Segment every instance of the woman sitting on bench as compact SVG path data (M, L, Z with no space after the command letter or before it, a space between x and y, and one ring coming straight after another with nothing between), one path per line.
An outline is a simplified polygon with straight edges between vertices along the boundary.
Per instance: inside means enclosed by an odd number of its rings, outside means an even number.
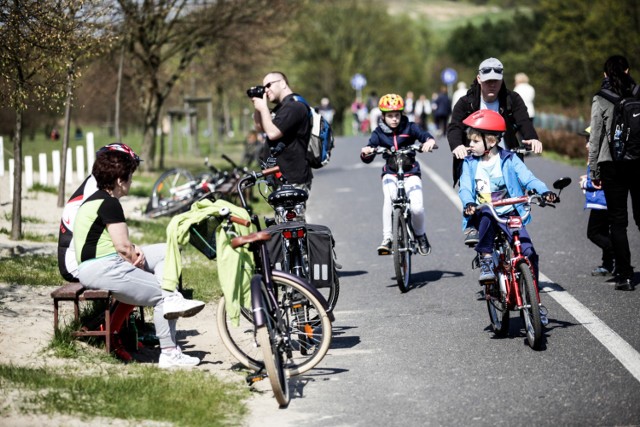
M79 280L87 289L102 289L111 291L115 298L123 303L139 306L153 306L155 330L160 342L161 351L159 366L163 368L196 366L201 360L182 353L176 342L176 322L178 317L191 317L203 309L205 303L194 300L187 300L175 289L161 289L166 245L160 244L138 247L131 243L124 213L119 198L128 194L132 181L132 176L140 161L137 155L128 147L123 144L112 144L113 148L98 153L91 173L96 180L98 190L86 199L78 210L73 227L75 252L79 267Z

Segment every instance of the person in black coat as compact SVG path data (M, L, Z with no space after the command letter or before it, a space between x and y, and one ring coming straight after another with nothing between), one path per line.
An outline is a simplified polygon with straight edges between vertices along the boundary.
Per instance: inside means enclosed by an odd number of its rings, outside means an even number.
M504 69L502 64L497 58L488 58L480 64L477 77L465 96L461 97L454 106L447 134L449 144L454 157L453 176L455 187L460 175L462 161L468 154L468 144L466 132L466 127L462 122L472 113L481 109L489 109L500 113L506 121L507 127L503 140L504 148L508 149L517 148L522 144L530 146L531 151L538 154L542 152L542 143L538 140L538 136L529 117L527 109L521 97L516 93L507 89L503 81Z

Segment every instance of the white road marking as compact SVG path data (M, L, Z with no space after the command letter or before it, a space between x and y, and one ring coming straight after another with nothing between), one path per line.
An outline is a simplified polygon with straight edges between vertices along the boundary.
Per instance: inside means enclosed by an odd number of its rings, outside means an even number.
M640 353L601 320L590 310L576 299L563 288L543 274L539 273L541 291L550 296L567 311L599 341L640 383ZM428 176L431 181L438 187L461 213L462 207L457 192L432 169L419 160L421 168Z

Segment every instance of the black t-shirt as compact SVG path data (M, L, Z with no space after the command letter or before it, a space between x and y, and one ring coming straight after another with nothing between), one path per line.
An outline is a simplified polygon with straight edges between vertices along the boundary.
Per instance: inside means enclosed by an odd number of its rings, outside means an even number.
M276 157L278 166L280 166L280 170L287 181L292 184L303 184L310 183L312 179L312 172L307 157L307 150L310 133L309 114L308 108L305 104L294 99L294 94L290 94L284 98L282 102L276 106L272 112L272 120L274 124L283 134L282 138L274 141L268 140L268 144L272 149L277 147L279 143L284 143L284 148Z

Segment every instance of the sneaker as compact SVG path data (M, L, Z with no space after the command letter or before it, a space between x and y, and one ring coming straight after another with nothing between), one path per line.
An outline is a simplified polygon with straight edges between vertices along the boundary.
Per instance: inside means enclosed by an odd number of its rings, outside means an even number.
M427 238L426 234L421 235L423 236L417 236L418 248L420 254L424 256L425 256L431 253L431 248Z
M478 231L474 228L467 228L464 232L466 235L464 242L464 244L470 247L474 247L478 244L479 240L479 235Z
M179 317L190 317L200 312L204 307L205 303L197 300L188 300L184 298L180 292L177 291L164 298L164 318L169 320L178 318Z
M549 322L547 315L548 313L546 307L541 305L539 308L540 310L540 317L541 323L543 326L547 326Z
M163 369L172 368L183 368L196 366L200 363L200 359L196 357L189 356L183 353L178 346L175 350L167 352L161 352L158 366Z
M603 266L600 266L591 271L591 275L594 276L610 276L613 274L612 271Z
M493 270L493 256L488 256L486 257L480 257L479 263L481 271L478 281L482 284L497 280Z
M391 254L392 239L388 238L384 238L380 245L377 247L378 255L387 255Z
M634 287L631 280L631 277L618 276L620 277L616 278L615 290L628 291L633 291Z

